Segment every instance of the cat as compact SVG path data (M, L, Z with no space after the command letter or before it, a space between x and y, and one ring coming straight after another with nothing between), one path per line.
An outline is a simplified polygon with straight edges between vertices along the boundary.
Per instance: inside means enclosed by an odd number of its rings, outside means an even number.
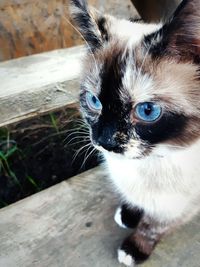
M140 21L129 21L102 14L92 8L83 0L70 0L71 15L78 29L87 43L88 52L84 62L83 75L81 83L80 104L84 119L89 127L91 141L95 148L100 151L105 159L106 167L116 189L122 194L122 206L117 209L114 220L121 226L135 229L132 233L122 244L118 250L118 261L128 266L133 266L148 259L160 239L177 227L189 221L200 209L200 93L200 0L183 0L169 21L165 23L147 24Z

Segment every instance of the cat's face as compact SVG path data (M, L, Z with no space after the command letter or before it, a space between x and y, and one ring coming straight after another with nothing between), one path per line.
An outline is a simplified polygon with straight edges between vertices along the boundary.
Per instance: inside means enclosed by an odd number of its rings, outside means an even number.
M122 154L129 159L136 159L144 157L153 153L159 156L163 156L163 151L168 152L172 149L188 146L199 138L200 123L199 52L197 36L200 32L200 14L199 18L199 28L193 25L195 32L192 38L191 25L185 25L187 21L191 23L195 11L187 12L193 7L186 0L176 13L174 19L166 25L154 25L115 19L109 16L102 16L95 12L90 13L84 1L72 1L74 6L73 13L76 21L89 46L89 52L85 61L83 79L81 86L80 102L83 114L91 130L91 141L100 151Z

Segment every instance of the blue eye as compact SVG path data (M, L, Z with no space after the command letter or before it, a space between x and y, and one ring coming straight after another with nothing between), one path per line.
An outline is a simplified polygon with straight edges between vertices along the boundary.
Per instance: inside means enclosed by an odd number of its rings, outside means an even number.
M96 111L98 112L102 110L102 105L100 101L96 96L89 92L86 92L86 102L88 106L91 110Z
M143 103L139 103L136 107L136 114L138 118L142 120L147 122L151 122L155 121L160 117L162 112L162 108L158 105L154 103L149 102L145 102Z

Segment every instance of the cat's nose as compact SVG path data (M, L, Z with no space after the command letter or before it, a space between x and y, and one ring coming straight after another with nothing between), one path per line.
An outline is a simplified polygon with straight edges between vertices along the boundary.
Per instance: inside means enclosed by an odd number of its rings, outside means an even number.
M115 151L113 152L117 151L118 147L117 142L113 139L115 138L111 137L99 136L97 140L97 144L100 146L101 146L105 149L109 151Z
M116 126L112 121L112 123L105 125L105 122L102 126L100 123L96 129L94 127L93 130L92 135L94 143L96 143L96 145L103 147L105 150L110 151L117 153L121 153L120 146L119 142L116 137L117 130Z

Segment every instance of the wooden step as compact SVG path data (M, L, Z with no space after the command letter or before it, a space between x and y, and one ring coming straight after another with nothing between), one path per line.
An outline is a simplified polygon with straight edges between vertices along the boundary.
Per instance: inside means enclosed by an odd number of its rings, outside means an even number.
M81 46L72 48L62 49L12 60L0 63L0 79L1 83L0 92L0 127L9 124L16 122L54 110L74 104L78 101L79 87L79 80L81 69L81 60L85 53L85 49Z
M106 176L103 167L99 167L79 175L1 210L0 211L0 267L66 267L115 267L120 266L117 261L116 250L125 236L128 235L128 231L120 228L113 222L113 216L118 203L118 196L112 191L112 187L109 180ZM199 267L200 237L200 216L179 230L167 238L158 246L150 260L143 267Z

